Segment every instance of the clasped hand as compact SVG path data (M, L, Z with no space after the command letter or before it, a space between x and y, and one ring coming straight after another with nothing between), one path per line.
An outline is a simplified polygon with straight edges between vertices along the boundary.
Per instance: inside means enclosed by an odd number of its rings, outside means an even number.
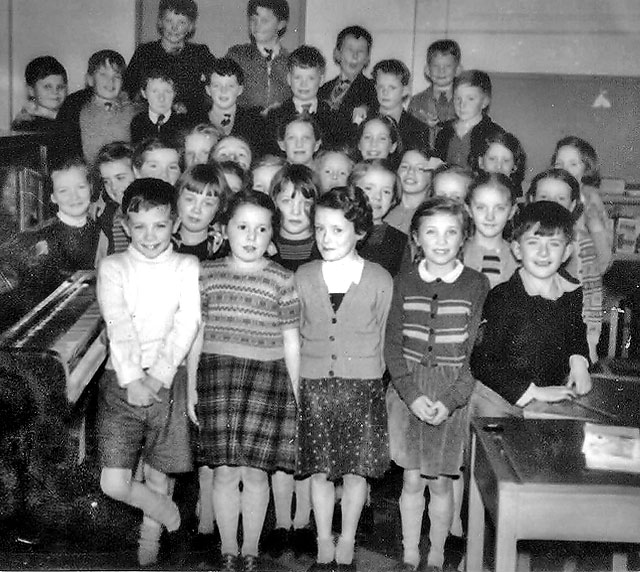
M427 396L423 395L415 399L410 408L413 414L422 421L435 426L440 424L449 417L449 409L440 401L432 401Z
M131 405L141 407L147 407L153 404L153 402L160 402L162 401L158 394L160 388L162 384L159 380L148 375L144 377L133 381L127 385L127 402Z

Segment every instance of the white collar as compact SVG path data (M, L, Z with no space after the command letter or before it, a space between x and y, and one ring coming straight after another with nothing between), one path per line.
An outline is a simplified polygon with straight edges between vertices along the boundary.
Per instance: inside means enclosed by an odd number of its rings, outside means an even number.
M149 109L148 111L148 115L152 123L156 124L160 115L160 114L156 113ZM165 114L161 114L164 116L163 123L163 124L167 123L172 113L171 109Z
M78 228L84 227L87 222L87 216L86 214L80 219L76 217L72 217L60 211L59 210L56 214L59 219L64 223L70 226Z
M258 45L256 42L256 47L263 57L267 57L267 50L270 50L272 53L271 57L271 61L277 57L281 51L281 47L279 42L275 42L277 43L272 48L268 48L264 46Z
M548 285L548 289L544 290L540 287L540 283L534 280L530 277L529 273L520 268L518 272L525 290L529 296L539 296L545 299L552 300L556 300L566 293L574 291L581 286L580 284L574 283L566 279L556 272L551 279Z
M310 115L316 113L318 105L318 99L314 98L313 102L305 101L304 103L299 101L297 98L293 97L293 102L297 112L302 114L303 110L303 105L310 105L309 111Z
M352 284L359 284L361 279L364 267L364 260L359 256L356 258L343 259L336 261L322 261L322 274L329 291L333 293L345 293Z
M454 268L444 276L436 276L428 271L425 260L421 260L418 266L419 274L422 280L426 282L432 282L439 280L449 284L455 282L459 277L464 269L464 265L460 261L456 259Z

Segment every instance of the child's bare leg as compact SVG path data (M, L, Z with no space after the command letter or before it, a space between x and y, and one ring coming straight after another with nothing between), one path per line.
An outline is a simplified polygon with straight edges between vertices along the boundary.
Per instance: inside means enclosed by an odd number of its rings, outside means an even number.
M452 480L453 496L453 512L451 529L450 531L452 535L460 537L464 536L461 514L464 492L464 475L461 474L459 478Z
M241 469L237 467L221 466L213 469L213 505L221 538L221 551L223 555L227 554L238 555L238 548L237 534L240 506L240 495L239 486L241 474Z
M198 533L203 534L213 534L215 527L215 515L213 507L213 470L208 467L204 466L199 468L199 498L198 502L199 506L198 519Z
M353 561L355 539L358 523L362 509L367 499L367 482L364 477L352 474L343 475L343 496L341 501L342 517L342 527L341 534L336 547L336 562L339 564L349 564Z
M444 544L451 525L453 509L453 492L452 479L441 476L436 479L429 479L428 483L430 494L430 500L428 510L430 522L430 529L429 533L430 547L428 555L428 565L442 567L444 562Z
M131 469L106 467L101 470L101 490L110 497L142 510L148 516L165 526L170 531L176 531L180 525L180 514L177 506L170 498L151 489L144 483L133 480Z
M402 538L404 550L402 561L417 567L420 561L419 542L420 542L422 521L425 504L424 490L426 485L426 479L422 477L419 470L411 470L405 469L403 473L403 486L399 502L401 518L402 534Z
M161 523L153 519L149 516L145 514L141 525L138 552L138 562L144 566L152 564L157 561L160 547L160 539L162 528ZM153 491L164 496L171 497L169 493L170 485L168 476L154 469L148 465L144 465L144 474L146 486Z
M269 500L269 484L267 472L259 469L247 467L241 467L243 487L241 498L241 506L243 529L243 535L242 556L258 556L258 544L265 518Z
M289 530L292 525L291 510L294 488L294 478L292 474L281 471L276 471L271 478L271 483L273 494L276 522L275 527Z
M311 498L318 536L318 548L317 563L329 563L333 561L335 556L335 549L332 534L332 522L335 499L335 492L333 482L328 480L326 473L319 473L311 476Z
M294 529L300 529L309 526L310 522L311 508L311 477L299 480L295 480L296 507L293 522Z

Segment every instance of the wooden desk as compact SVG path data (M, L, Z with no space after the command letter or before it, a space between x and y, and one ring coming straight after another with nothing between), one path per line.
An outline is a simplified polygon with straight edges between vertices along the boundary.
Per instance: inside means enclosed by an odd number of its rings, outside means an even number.
M495 572L513 572L516 568L517 553L516 542L523 539L625 542L640 543L640 475L587 470L580 450L583 439L583 422L572 420L544 420L477 418L471 422L471 459L467 556L467 571L482 572L485 520L485 510L493 520L496 527ZM490 431L492 424L502 430ZM619 569L627 569L624 561Z

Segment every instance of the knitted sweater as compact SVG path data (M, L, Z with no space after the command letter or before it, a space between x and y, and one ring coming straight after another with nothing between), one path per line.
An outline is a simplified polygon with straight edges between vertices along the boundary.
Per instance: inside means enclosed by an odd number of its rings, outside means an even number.
M384 334L393 288L391 276L378 264L365 261L360 282L352 285L346 293L337 311L333 311L328 290L322 274L322 261L317 260L304 265L296 271L296 283L300 297L301 313L300 324L301 346L301 376L313 379L330 377L376 379L382 377L385 369L383 357Z
M491 288L508 280L518 268L518 264L515 259L507 242L503 239L499 249L487 249L479 245L472 237L465 243L463 251L463 261L465 265L486 275L490 282Z
M175 253L171 245L155 259L147 258L131 246L126 251L111 255L102 260L98 270L97 294L101 312L107 328L110 353L107 367L115 370L119 385L123 387L134 380L142 378L147 370L148 374L162 381L165 387L170 387L177 369L186 356L192 344L200 323L200 299L198 291L199 261L194 257Z
M452 283L439 279L427 283L422 279L416 264L400 273L394 280L394 293L386 337L385 358L394 385L400 396L408 406L423 394L410 373L408 362L413 362L427 368L441 366L457 368L459 372L456 382L439 399L451 411L467 403L475 383L470 371L469 360L480 322L483 304L489 289L489 283L485 276L471 269L464 267L460 275Z
M564 385L570 369L569 358L573 355L589 356L585 326L582 320L582 291L579 287L564 294L556 300L545 299L540 296L531 296L526 292L519 271L509 281L495 287L489 294L484 309L483 330L472 359L472 365L474 376L514 405L525 392L531 383L541 386Z

